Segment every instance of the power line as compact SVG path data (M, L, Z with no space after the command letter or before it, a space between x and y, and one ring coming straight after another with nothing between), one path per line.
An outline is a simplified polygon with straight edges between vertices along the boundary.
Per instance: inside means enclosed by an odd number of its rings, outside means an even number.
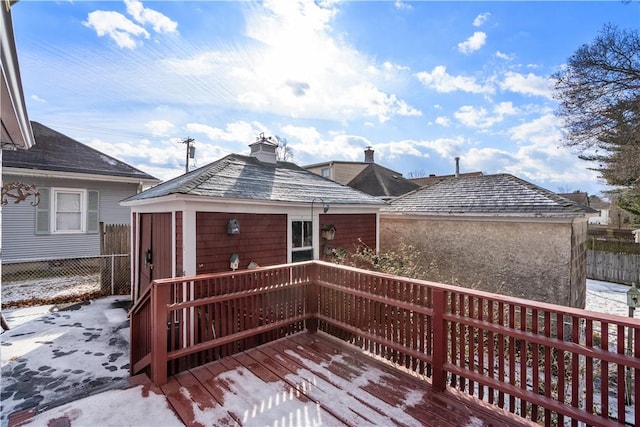
M136 138L157 139L158 135L140 132L117 130L113 128L104 128L92 126L80 126L76 124L61 122L47 122L47 126L51 127L55 129L61 127L78 131L84 131L114 136L120 136Z

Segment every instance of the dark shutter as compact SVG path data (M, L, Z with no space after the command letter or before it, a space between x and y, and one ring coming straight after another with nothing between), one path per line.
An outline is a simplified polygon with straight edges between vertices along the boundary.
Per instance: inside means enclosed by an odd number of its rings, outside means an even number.
M86 233L99 233L99 191L95 190L88 190L87 215L87 222Z
M35 234L50 234L50 211L51 207L50 188L39 188L38 190L40 194L40 203L36 206L35 215Z

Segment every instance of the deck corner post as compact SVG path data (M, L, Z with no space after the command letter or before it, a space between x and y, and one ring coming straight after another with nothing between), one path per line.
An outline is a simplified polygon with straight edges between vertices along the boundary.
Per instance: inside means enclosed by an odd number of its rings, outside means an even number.
M305 324L309 333L316 333L318 328L318 320L317 316L318 312L319 287L318 283L319 279L319 268L318 264L314 262L313 264L309 266L310 269L309 274L310 280L307 286L306 296L307 298L307 318Z
M152 318L151 325L151 381L158 386L167 383L167 321L168 289L153 282L151 292L151 314Z
M444 392L446 388L446 373L444 369L447 339L444 319L445 303L445 292L441 289L434 289L432 294L433 298L432 302L433 314L433 341L432 364L432 390L435 392Z

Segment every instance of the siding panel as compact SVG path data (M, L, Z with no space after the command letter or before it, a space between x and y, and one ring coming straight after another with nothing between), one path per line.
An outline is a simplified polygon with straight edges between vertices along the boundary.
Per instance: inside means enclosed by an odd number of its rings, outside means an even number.
M99 234L43 234L35 235L35 228L36 208L30 204L31 198L26 201L18 204L10 204L3 207L2 212L3 217L2 226L2 261L7 261L40 258L56 258L90 256L99 255ZM99 221L115 224L130 224L130 208L119 206L120 201L136 193L137 189L137 184L90 181L81 181L66 179L35 178L23 176L4 176L4 182L22 182L48 188L54 187L77 188L99 191Z
M233 253L238 254L240 259L240 269L245 269L252 260L261 266L284 264L287 260L287 216L283 214L238 214L207 212L196 212L196 265L198 274L216 272L229 271L229 259ZM240 225L240 235L227 235L227 225L230 218L236 218Z

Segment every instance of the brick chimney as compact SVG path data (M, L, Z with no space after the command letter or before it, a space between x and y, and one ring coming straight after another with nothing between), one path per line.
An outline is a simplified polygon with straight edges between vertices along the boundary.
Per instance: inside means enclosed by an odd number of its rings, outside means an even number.
M364 163L374 163L374 151L371 147L367 147L367 148L364 153L365 155Z

